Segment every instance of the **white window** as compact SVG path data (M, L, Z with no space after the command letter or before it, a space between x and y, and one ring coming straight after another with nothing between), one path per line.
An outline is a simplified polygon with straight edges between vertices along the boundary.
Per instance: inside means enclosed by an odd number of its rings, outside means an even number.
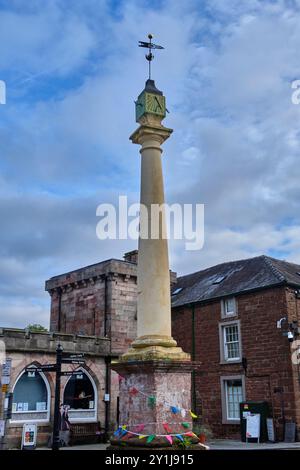
M20 375L15 384L13 390L12 416L11 421L26 422L31 421L38 422L49 421L50 405L50 389L49 384L45 376L35 370L35 366L32 366L32 371L25 371Z
M234 321L228 321L219 323L219 331L220 353L220 359L221 363L236 362L241 362L242 356L242 346L240 328L240 323L239 319Z
M230 297L230 298L223 299L221 302L221 307L222 317L224 318L237 315L237 305L236 300L234 297Z
M241 379L231 380L224 380L225 397L226 413L226 421L234 420L235 421L240 419L240 414L239 405L244 399L242 380Z
M240 351L239 330L238 325L237 323L231 324L227 326L223 326L224 344L224 359L227 361L234 361L240 359Z

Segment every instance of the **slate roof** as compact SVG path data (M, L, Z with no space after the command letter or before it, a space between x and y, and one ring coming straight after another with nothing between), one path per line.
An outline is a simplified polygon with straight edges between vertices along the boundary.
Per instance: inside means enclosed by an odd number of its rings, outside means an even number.
M249 291L280 285L291 285L296 287L300 287L300 265L276 259L268 256L263 255L256 257L237 261L227 262L184 276L178 278L178 281L172 290L172 307L178 307L190 303L205 301L219 298L231 295L235 295ZM181 288L180 292L174 294L175 291Z

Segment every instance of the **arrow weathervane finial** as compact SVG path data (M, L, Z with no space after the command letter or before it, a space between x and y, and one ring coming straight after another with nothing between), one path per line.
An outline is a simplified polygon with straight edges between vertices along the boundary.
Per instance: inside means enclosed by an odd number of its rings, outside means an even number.
M152 34L148 34L149 42L139 41L139 47L140 47L148 48L148 54L145 55L146 58L149 64L149 79L151 79L151 62L154 58L154 56L152 53L152 49L164 49L164 47L155 44L151 41L153 37Z

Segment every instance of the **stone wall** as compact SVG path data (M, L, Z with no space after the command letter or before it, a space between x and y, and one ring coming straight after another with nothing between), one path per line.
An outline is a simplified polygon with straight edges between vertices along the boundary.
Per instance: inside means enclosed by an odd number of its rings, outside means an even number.
M30 333L24 330L10 329L0 329L0 340L4 341L6 348L6 356L12 359L12 370L9 391L13 391L14 386L18 378L23 372L25 367L32 365L36 366L55 363L56 359L56 348L59 342L63 348L64 352L77 353L84 353L85 365L81 366L68 364L64 364L62 367L64 371L71 371L81 367L92 378L97 390L97 415L95 420L99 421L104 428L105 421L105 408L104 401L106 368L105 359L110 353L110 341L106 338L93 337L52 333ZM46 422L38 423L38 445L45 445L52 431L54 405L55 373L45 373L44 375L50 387L51 400L50 405L50 419ZM14 422L14 414L8 428L8 435L9 447L20 448L23 423ZM110 418L111 427L115 428L117 410L118 382L115 378L115 374L113 372L112 377L113 386L111 387ZM61 396L62 397L68 377L61 377ZM0 401L3 402L3 396Z
M46 289L51 296L51 314L50 327L51 331L58 331L66 333L80 333L85 335L90 334L98 336L105 336L111 338L111 355L119 355L126 351L130 343L136 337L136 272L137 268L135 263L113 259L54 277L46 282Z

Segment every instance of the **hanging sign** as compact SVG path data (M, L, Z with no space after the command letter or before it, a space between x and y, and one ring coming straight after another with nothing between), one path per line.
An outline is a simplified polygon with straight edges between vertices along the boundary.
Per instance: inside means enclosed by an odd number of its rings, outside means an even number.
M21 448L24 449L35 449L36 445L37 431L37 426L38 425L34 424L25 423L23 426L22 443Z
M260 414L249 414L246 418L246 437L247 439L252 438L256 438L259 442L260 436Z

